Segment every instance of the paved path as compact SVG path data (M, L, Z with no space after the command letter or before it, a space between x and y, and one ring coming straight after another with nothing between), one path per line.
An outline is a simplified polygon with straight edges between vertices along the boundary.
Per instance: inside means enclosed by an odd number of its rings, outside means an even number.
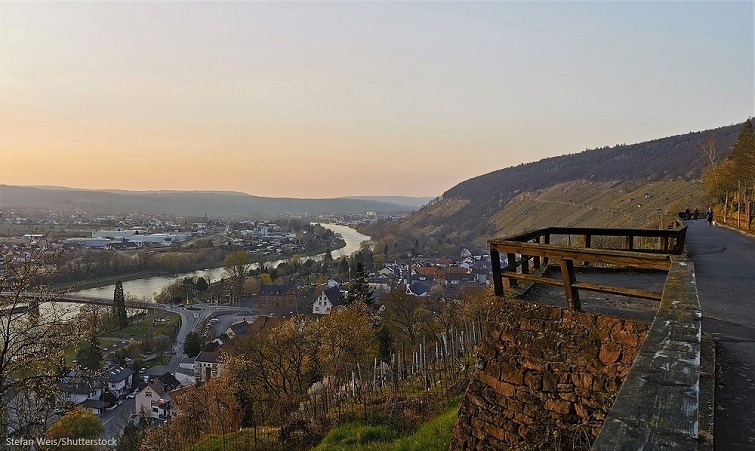
M695 267L695 275L700 301L704 312L703 332L712 333L719 345L718 362L721 370L718 375L720 379L716 392L715 437L716 450L755 450L755 238L721 227L708 226L706 220L688 221L687 245Z

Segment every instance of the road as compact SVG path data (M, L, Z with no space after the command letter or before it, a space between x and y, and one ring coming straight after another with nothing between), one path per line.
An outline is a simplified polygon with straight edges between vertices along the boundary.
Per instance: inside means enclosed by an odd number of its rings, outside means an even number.
M173 374L178 368L181 361L188 357L183 351L183 344L189 332L193 331L198 332L200 327L210 315L234 315L238 312L247 309L240 307L218 306L203 304L196 304L192 308L196 310L188 310L180 306L174 306L162 304L155 304L153 308L169 311L179 314L181 318L181 325L173 347L175 352L168 365L157 366L150 369L149 374L160 375L167 371ZM135 413L135 399L127 399L119 406L111 411L106 411L101 418L105 427L104 438L115 438L119 437L130 414Z
M101 419L105 428L103 438L109 439L112 438L119 438L130 415L135 412L135 399L125 399L123 403L111 411L106 411L102 414Z
M755 238L723 227L709 226L705 220L688 221L687 246L695 266L695 276L701 304L704 313L703 332L712 333L718 344L717 362L719 366L718 376L719 380L716 390L715 431L715 446L717 450L736 450L755 449Z
M201 303L192 306L192 310L188 310L182 307L169 306L160 304L160 308L169 311L173 311L181 316L181 326L177 335L173 348L176 352L167 366L161 366L158 370L162 373L166 371L173 373L178 369L180 362L189 357L183 351L183 344L189 332L201 332L200 328L210 316L214 316L220 314L233 314L246 309L241 307L221 306L210 305ZM152 370L150 374L157 374Z

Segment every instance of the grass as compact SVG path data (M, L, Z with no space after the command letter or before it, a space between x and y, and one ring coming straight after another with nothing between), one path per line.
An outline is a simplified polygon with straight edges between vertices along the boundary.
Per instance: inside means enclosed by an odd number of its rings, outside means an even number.
M121 330L107 333L110 336L122 338L128 338L143 339L155 337L161 334L170 335L169 331L173 325L180 325L180 316L174 313L161 312L154 314L148 315L143 319L135 320L134 323ZM152 328L152 320L160 319L167 318L169 321L158 323Z
M104 332L102 336L113 337L114 339L99 338L100 346L110 348L113 344L118 344L124 339L133 339L137 341L151 340L161 334L172 337L171 328L175 327L176 331L180 325L180 315L169 312L157 312L159 313L149 314L143 319L136 321L132 324L121 330ZM67 347L64 351L64 358L68 364L72 364L73 359L75 359L79 344L75 344ZM158 359L148 362L149 366L165 364L169 363L171 358L170 351L163 356L162 360ZM153 328L152 323L154 319L167 319L167 321L157 323ZM107 351L102 354L106 355Z
M413 434L401 436L399 432L387 425L377 424L368 424L362 421L348 423L330 431L315 451L347 451L352 450L371 451L375 450L394 451L447 450L450 444L451 436L461 403L459 398L444 410L423 424Z

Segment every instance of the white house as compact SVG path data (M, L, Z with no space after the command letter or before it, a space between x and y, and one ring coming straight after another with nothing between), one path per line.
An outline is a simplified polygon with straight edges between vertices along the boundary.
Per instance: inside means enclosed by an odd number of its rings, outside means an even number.
M197 357L195 361L194 373L196 383L199 383L209 381L211 378L216 377L220 374L220 364L218 363L219 351L217 350L213 352L202 351Z
M89 399L98 401L103 392L103 384L99 379L92 377L85 377L79 376L73 369L58 383L59 394L59 398L62 403L70 403L78 405Z
M116 397L127 394L131 386L133 378L134 371L131 369L118 366L114 366L105 372L105 382L108 390Z
M334 307L340 305L342 298L342 294L336 286L324 289L313 304L312 314L329 314Z
M170 416L174 403L165 386L159 380L155 380L137 394L135 407L136 413L157 420L167 420Z

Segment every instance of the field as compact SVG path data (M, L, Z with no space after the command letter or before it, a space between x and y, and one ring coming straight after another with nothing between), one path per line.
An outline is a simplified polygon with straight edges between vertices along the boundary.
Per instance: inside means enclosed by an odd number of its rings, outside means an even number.
M392 451L399 451L448 450L451 436L461 402L460 399L456 399L440 413L418 427L416 431L407 435L402 434L390 425L377 422L369 423L362 421L352 422L331 430L316 449L316 451L345 451L354 450L371 451L375 450Z

